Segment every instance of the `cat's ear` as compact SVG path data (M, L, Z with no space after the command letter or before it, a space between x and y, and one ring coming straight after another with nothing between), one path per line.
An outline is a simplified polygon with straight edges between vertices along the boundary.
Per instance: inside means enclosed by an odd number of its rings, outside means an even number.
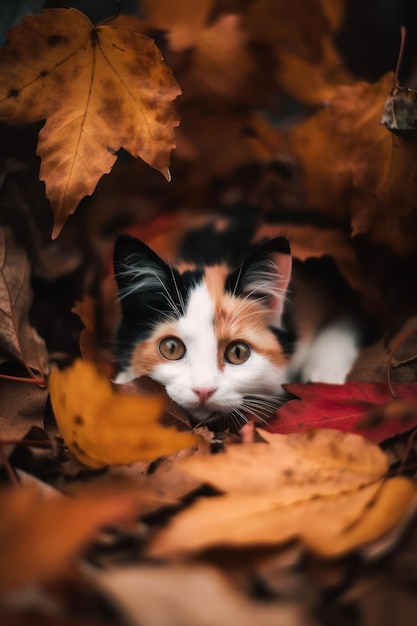
M282 317L292 270L292 262L289 241L283 237L276 237L261 245L242 265L239 269L228 277L228 290L232 291L235 295L257 299L268 308L271 314L271 324L277 327L281 327Z
M169 267L157 254L141 241L128 235L120 235L116 240L114 250L114 264L115 276L119 290L119 296L123 312L126 316L135 307L138 301L149 295L154 295L161 292L172 279L172 274Z

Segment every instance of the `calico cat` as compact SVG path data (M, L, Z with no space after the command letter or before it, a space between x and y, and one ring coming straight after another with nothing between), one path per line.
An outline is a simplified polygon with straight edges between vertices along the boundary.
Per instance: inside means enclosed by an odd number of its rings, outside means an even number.
M193 426L204 425L212 430L237 429L250 419L266 422L282 402L283 384L295 379L343 382L358 352L358 332L349 318L337 315L327 320L306 302L306 293L310 290L314 301L313 281L297 279L287 238L279 236L254 246L244 260L231 266L221 260L225 253L220 253L208 263L189 264L190 259L173 267L162 259L143 242L127 235L117 237L114 254L114 264L122 315L117 337L117 355L119 370L116 382L125 383L138 378L149 377L164 387L169 399L184 412Z

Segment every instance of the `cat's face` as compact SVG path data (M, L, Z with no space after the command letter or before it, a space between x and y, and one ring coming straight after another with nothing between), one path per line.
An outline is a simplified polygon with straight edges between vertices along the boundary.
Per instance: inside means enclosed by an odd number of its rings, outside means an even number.
M277 335L291 266L288 244L281 238L270 242L248 261L235 271L221 265L180 272L169 267L142 243L131 238L123 237L116 242L115 266L120 292L123 319L119 331L119 350L121 370L117 381L124 382L147 375L164 386L168 395L188 416L193 425L204 424L215 430L242 424L251 415L263 421L273 413L286 376L287 359Z

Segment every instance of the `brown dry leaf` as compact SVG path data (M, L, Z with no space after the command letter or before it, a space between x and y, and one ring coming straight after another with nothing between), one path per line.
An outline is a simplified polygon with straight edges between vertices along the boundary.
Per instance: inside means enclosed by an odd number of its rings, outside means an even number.
M100 375L93 364L79 359L73 366L62 372L53 369L49 381L49 388L52 405L60 430L71 452L83 463L91 467L99 467L116 464L129 464L139 460L151 460L194 445L196 440L193 434L185 432L181 433L174 428L163 427L158 422L162 409L162 399L155 396L139 396L115 393L110 382L105 376Z
M181 464L182 469L229 493L214 498L200 499L191 507L175 517L169 526L157 536L150 548L150 553L155 556L172 555L222 546L240 546L248 547L279 544L297 538L314 552L326 556L334 556L346 553L380 537L395 527L416 503L416 489L412 482L400 477L383 483L383 477L387 469L387 459L378 447L353 434L327 430L319 430L295 435L264 435L268 442L229 448L225 454L202 458L191 458Z
M303 58L313 63L321 59L323 50L321 42L323 35L331 33L331 27L326 12L323 8L320 0L294 0L290 2L271 0L256 0L250 4L245 21L246 27L251 36L261 41L269 43L273 48L278 47Z
M97 326L98 322L97 303L95 299L88 295L84 295L83 299L77 302L71 311L79 316L84 325L84 329L80 333L80 350L84 359L95 364L99 372L110 378L114 373L114 367L104 356L103 351L99 343L97 335Z
M45 181L47 195L51 203L55 218L54 236L58 235L68 215L73 213L83 196L92 194L100 177L109 172L117 157L117 151L122 147L134 156L138 156L169 178L168 166L171 149L175 147L174 127L180 122L172 101L181 93L171 71L162 61L161 54L152 40L128 28L109 26L95 27L84 14L75 9L49 9L38 15L26 17L21 24L10 31L8 45L0 50L0 118L14 125L47 119L39 135L38 154L42 160L40 178Z
M380 122L385 100L392 84L392 75L388 72L375 85L362 82L352 86L340 86L325 109L291 132L289 149L298 156L304 168L304 192L308 205L329 214L337 215L342 218L350 217L354 236L367 231L376 240L388 243L403 252L405 247L413 243L414 235L405 231L402 220L417 205L417 143L392 135Z
M192 89L193 93L210 94L226 98L240 93L244 84L244 80L248 78L254 67L252 56L246 46L247 36L241 28L241 18L237 15L226 15L221 17L212 25L201 31L194 51L193 58L189 71L180 77L184 93Z
M342 60L332 42L330 37L326 36L322 42L323 54L321 60L314 64L309 60L284 50L279 51L279 59L280 63L277 71L278 81L282 89L298 101L310 106L319 105L333 97L338 86L352 83L353 79L344 68Z
M9 228L0 226L0 361L16 360L23 364L31 376L36 373L46 374L48 370L48 357L44 341L39 336L36 331L29 323L29 311L32 300L32 294L30 286L30 263L25 251L15 240Z
M58 495L45 497L38 488L28 487L20 488L3 488L0 492L0 508L2 512L0 520L0 592L5 593L21 587L49 580L64 571L73 559L96 535L100 528L109 524L130 520L140 511L140 495L131 492L103 494L103 492L94 493L90 488L85 494L71 499Z
M241 26L241 16L236 14L221 15L213 24L207 24L213 4L213 0L203 0L197 3L193 0L184 0L173 2L167 0L156 3L151 1L145 2L147 20L153 26L166 30L170 49L174 52L181 52L192 48L192 58L188 61L186 71L181 74L180 81L184 94L191 93L209 94L213 93L221 97L229 97L239 93L245 79L254 68L252 56L246 47L247 36Z
M209 16L213 5L213 0L200 0L196 3L195 0L177 0L173 2L170 0L159 0L159 2L154 2L154 0L143 0L143 4L147 20L147 22L155 28L167 31L170 47L173 51L178 52L197 45L201 32L204 27Z

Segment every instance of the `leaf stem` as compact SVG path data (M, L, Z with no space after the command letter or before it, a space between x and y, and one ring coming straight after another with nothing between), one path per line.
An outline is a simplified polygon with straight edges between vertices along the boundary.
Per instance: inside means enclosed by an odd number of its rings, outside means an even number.
M0 374L0 379L11 380L11 381L28 383L31 384L37 384L42 386L46 386L46 382L45 378L37 378L21 377L3 374Z
M398 56L397 61L395 72L393 80L393 88L399 85L399 74L402 62L405 44L407 31L406 27L401 26L400 31L400 48Z
M116 7L115 14L111 17L101 22L100 26L102 26L112 21L118 17L120 15L121 11L121 0L115 0Z

